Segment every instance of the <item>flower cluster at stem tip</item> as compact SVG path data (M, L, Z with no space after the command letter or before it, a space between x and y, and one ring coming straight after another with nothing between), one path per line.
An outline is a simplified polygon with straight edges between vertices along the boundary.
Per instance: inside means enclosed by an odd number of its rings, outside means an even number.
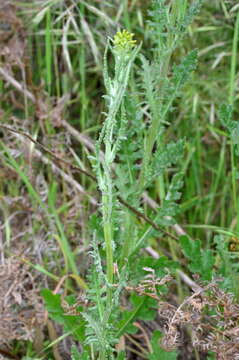
M118 31L115 35L113 40L114 50L118 51L119 52L130 52L134 47L136 44L136 40L133 40L133 38L134 34L129 32L128 31L124 29L123 31Z

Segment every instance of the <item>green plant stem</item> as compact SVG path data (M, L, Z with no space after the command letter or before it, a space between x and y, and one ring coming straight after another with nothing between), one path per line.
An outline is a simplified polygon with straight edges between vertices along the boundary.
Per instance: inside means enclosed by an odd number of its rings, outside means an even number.
M112 188L111 183L110 172L105 176L105 180L107 184L108 193L102 195L102 199L103 209L102 207L103 215L103 227L104 235L106 250L106 269L107 279L110 285L111 284L113 283L113 238L112 215ZM109 286L107 289L107 304L110 308L112 304L112 290Z
M237 58L238 36L239 38L239 11L238 11L234 29L234 34L233 38L232 51L231 63L230 74L230 82L229 99L229 103L232 104L233 104L234 100L235 86L236 86L235 79L236 74Z
M45 37L46 55L46 59L45 57L46 63L46 80L49 96L51 92L52 74L52 44L51 19L51 11L50 7L49 7L46 14L46 33Z
M98 174L99 184L102 194L102 203L103 225L104 237L106 249L106 272L108 284L107 291L107 309L109 314L112 306L112 290L111 286L113 283L113 269L114 265L113 260L114 233L113 222L114 193L114 186L111 169L120 139L114 133L117 121L116 116L123 102L123 98L125 93L129 77L130 70L137 52L140 50L138 46L134 51L133 49L131 56L122 50L116 54L115 77L113 81L108 76L107 64L105 60L104 78L109 97L109 110L98 143L98 147L102 141L105 147L105 157L103 163L103 169L101 168L98 148Z
M186 8L187 8L187 4L188 0L172 0L172 13L174 22L175 24L178 19L178 22L182 21L185 14Z
M106 248L106 253L107 271L107 278L109 283L112 284L113 282L113 259L112 240L112 226L110 222L106 222L104 225L104 233Z
M172 104L174 97L175 96L171 96L171 98L168 102L165 107L159 115L158 112L158 106L155 106L155 101L149 101L150 106L150 110L152 114L152 123L150 127L146 136L145 147L145 153L139 179L139 189L142 190L144 186L145 182L145 170L147 169L155 142L157 140L161 123L164 121L167 114ZM160 62L161 71L160 78L165 79L168 75L169 67L172 54L175 45L178 39L177 35L169 28L167 39L167 46L168 50L162 58L163 49L159 45L158 52L155 53L157 58L161 59ZM172 24L174 25L184 17L187 5L187 0L175 0L172 4ZM164 196L164 180L162 175L159 180L161 189L160 192L161 197ZM158 88L158 92L163 91L163 82L160 82ZM163 139L159 139L159 143L158 146L160 147ZM179 90L175 87L175 93ZM151 94L152 99L155 95Z
M237 14L234 30L234 32L232 48L231 67L230 72L230 81L229 98L229 102L232 106L233 105L235 96L236 76L237 54L238 45L239 27L239 11ZM237 217L237 231L239 228L239 205L237 197L237 188L236 167L234 155L235 148L234 150L234 146L231 142L230 148L231 156L231 160L232 182L232 186L233 202Z
M122 248L120 261L119 265L120 269L124 266L125 263L128 259L131 253L133 247L133 249L135 248L135 244L133 243L132 245L132 238L131 240L133 227L132 224L134 224L134 222L132 214L128 211L126 211L125 214L125 221L123 237L123 244Z
M158 114L157 109L155 112L155 106L151 103L152 121L151 127L149 128L148 133L146 136L145 147L145 152L142 165L142 169L140 173L139 180L139 184L138 188L140 193L143 189L145 184L145 171L147 168L149 163L153 148L154 145L159 133L160 125L164 119L169 108L170 108L171 102L168 106L163 112L162 114ZM171 50L169 53L162 62L163 62L162 67L161 78L165 78L167 76L171 55ZM163 190L164 188L164 180L162 176L160 178L160 186ZM162 87L162 85L159 85L159 92ZM159 145L160 147L161 140L160 138L159 143L160 141ZM174 41L172 40L169 42L171 43Z
M104 237L106 249L106 269L107 279L110 285L113 283L113 228L112 219L113 197L113 192L110 165L111 167L111 161L110 157L111 151L110 140L107 138L105 146L105 156L104 173L103 177L106 191L102 193L102 201L103 223L103 227ZM110 308L112 304L112 290L109 286L107 289L107 304Z
M149 130L148 134L146 138L145 153L143 160L142 166L139 178L138 189L140 193L143 189L145 184L145 170L146 170L149 163L150 157L152 152L153 146L155 142L158 131L159 123L158 119L153 118L152 124Z

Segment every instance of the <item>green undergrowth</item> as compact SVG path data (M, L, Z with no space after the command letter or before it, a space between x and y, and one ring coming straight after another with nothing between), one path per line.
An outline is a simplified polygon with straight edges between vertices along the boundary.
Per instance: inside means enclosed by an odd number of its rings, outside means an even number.
M51 1L30 4L22 2L10 9L14 13L3 21L11 23L14 33L3 39L0 66L7 75L0 74L2 128L0 142L2 179L0 185L4 257L9 258L14 254L42 279L35 285L40 291L49 320L44 317L40 344L33 335L27 339L16 336L11 353L26 359L64 359L65 355L73 360L176 359L213 359L218 357L218 346L223 344L222 359L232 359L239 351L236 346L231 355L228 338L237 327L238 277L239 223L238 180L239 131L238 120L238 63L239 6L235 1L166 0L106 2ZM62 351L59 345L68 339L68 343ZM12 52L12 59L6 57L7 48ZM52 321L57 331L52 335L51 327ZM27 305L19 300L19 306Z

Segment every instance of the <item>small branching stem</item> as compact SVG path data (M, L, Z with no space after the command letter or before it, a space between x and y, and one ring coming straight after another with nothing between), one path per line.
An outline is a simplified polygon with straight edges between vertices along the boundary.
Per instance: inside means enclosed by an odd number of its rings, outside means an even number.
M113 227L112 220L113 198L113 192L111 176L110 167L110 159L109 152L111 152L111 148L108 146L106 146L105 161L106 162L104 167L106 171L105 170L104 178L106 193L102 193L102 203L103 223L103 227L106 250L107 281L111 284L113 283ZM108 306L111 306L112 300L112 292L110 288L108 288L107 299Z
M106 57L105 53L105 66L104 73L108 102L108 112L98 143L98 149L101 142L103 142L105 147L105 157L103 163L103 168L101 168L99 156L98 157L98 175L99 187L102 193L102 205L103 227L106 252L106 274L109 285L107 291L107 307L109 310L112 306L112 290L111 286L114 280L113 269L114 257L113 253L114 245L114 222L113 218L114 202L114 186L111 169L116 155L118 145L120 141L119 132L116 131L117 115L123 105L125 93L131 68L135 57L140 47L133 49L136 41L132 40L132 35L126 31L117 33L114 40L115 70L115 74L114 78L110 78L108 74Z

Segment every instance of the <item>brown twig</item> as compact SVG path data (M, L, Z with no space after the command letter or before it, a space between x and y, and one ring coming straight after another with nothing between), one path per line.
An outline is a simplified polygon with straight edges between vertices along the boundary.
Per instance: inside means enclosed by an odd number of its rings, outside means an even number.
M176 235L170 233L163 229L155 223L149 218L144 214L143 214L136 209L128 203L120 196L118 196L118 198L121 204L122 204L134 213L138 217L142 219L149 224L156 230L163 233L168 236L177 241L178 241L178 239Z
M0 349L0 354L4 356L5 357L12 359L20 360L20 358L15 355L14 354L9 352L2 349Z
M16 134L19 134L25 137L36 145L40 147L42 150L50 155L57 161L62 163L66 165L72 169L76 171L80 172L85 175L96 181L96 179L93 175L86 171L57 156L57 155L42 144L36 140L30 135L27 133L20 130L17 130L5 125L0 124L0 127Z
M60 158L47 148L43 145L34 139L28 134L22 131L16 130L4 125L0 125L3 128L14 133L20 134L24 136L37 145L44 151L52 156L56 160L83 174L87 176L96 182L96 177L90 173L72 164L61 158ZM168 236L175 240L179 240L176 236L168 232L161 228L145 215L140 212L125 201L119 196L118 198L120 202L130 210L138 217L142 219L149 224L156 230L163 233ZM0 66L0 75L16 89L21 92L30 100L35 104L37 103L37 99L30 91L23 88L23 86L2 68ZM71 134L74 130L71 126ZM64 126L66 127L66 122L64 122ZM68 129L70 128L68 125Z
M0 124L0 127L8 131L10 131L16 134L19 134L25 137L36 145L40 147L43 151L50 155L57 161L69 167L75 171L79 172L87 176L93 180L95 182L97 181L96 177L89 172L82 169L61 158L56 155L50 150L39 142L31 137L29 134L19 130L14 129L5 125ZM127 203L119 194L118 199L122 205L123 205L133 212L137 217L142 219L149 224L156 230L163 233L168 236L177 241L179 239L173 234L172 234L165 230L160 227L144 214L143 214L136 209L128 203Z
M153 353L153 349L151 344L147 333L144 328L143 328L139 322L134 322L133 325L141 330L143 336L145 340L145 342L147 345L149 352L149 353Z
M58 161L62 163L63 162L68 166L77 171L80 172L89 177L96 182L96 178L91 174L70 163L65 160L60 158L40 143L31 137L29 134L15 130L4 125L0 125L1 127L6 129L6 130L21 134L37 145L47 153L54 157ZM27 90L4 69L0 67L0 75L16 89L21 92L30 100L35 104L37 103L36 97L28 90ZM129 204L120 197L119 196L119 201L130 210L138 217L142 219L153 227L154 229L163 233L175 240L179 240L176 236L162 229L150 219L145 215L141 213L136 209ZM62 124L70 133L73 136L91 150L94 151L95 147L91 140L81 134L71 126L64 120L62 120ZM183 281L187 283L190 287L198 289L198 285L193 281L185 274L181 270L179 274ZM185 234L184 230L176 223L173 227L177 234L180 235ZM144 193L144 198L149 204L151 199L151 207L155 209L156 207L156 202L152 199L146 198ZM104 157L104 154L100 151L100 157L101 161ZM154 249L147 247L151 250L155 253Z

